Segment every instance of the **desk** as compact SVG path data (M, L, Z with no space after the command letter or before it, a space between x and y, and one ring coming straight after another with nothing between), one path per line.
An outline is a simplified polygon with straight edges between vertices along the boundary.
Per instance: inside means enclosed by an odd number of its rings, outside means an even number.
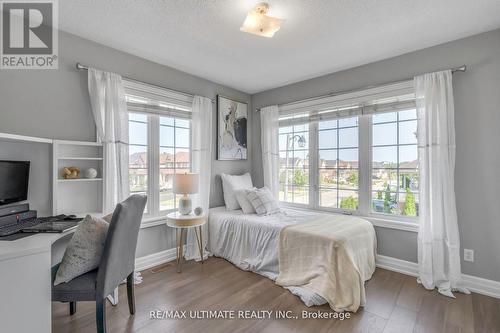
M44 333L51 333L51 252L52 246L56 241L71 235L75 230L70 230L66 232L53 234L49 233L35 234L31 236L12 241L0 241L0 322L2 332L14 332L27 333L31 332Z

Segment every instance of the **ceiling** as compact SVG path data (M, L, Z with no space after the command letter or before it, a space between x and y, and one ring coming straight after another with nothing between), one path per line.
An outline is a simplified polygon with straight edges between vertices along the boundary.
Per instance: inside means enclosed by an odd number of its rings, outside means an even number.
M238 31L248 11L259 1L253 0L92 0L60 0L60 29L109 46L234 88L249 93L254 93L379 60L490 30L500 28L500 0L269 0L271 15L285 19L281 29L270 40Z

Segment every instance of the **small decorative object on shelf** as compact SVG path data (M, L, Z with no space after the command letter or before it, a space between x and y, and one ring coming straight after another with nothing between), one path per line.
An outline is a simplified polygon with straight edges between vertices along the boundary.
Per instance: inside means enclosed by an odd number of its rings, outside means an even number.
M76 167L65 167L63 168L64 174L64 179L78 179L80 174L80 169Z
M194 210L195 215L197 216L201 216L203 214L203 210L202 207L196 207Z
M94 168L88 168L84 170L83 176L88 179L93 179L97 177L97 170Z
M51 215L69 214L69 213L84 217L87 213L91 213L100 216L104 215L104 182L106 178L105 162L103 158L105 153L105 148L101 142L82 141L53 140L52 151L52 211ZM95 169L94 173L89 169Z

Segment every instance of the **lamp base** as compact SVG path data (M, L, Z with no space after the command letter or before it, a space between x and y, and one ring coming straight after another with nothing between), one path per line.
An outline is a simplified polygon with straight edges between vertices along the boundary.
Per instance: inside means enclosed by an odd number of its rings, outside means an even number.
M191 198L186 195L183 195L179 200L179 213L182 215L188 215L191 213L192 209L192 203Z

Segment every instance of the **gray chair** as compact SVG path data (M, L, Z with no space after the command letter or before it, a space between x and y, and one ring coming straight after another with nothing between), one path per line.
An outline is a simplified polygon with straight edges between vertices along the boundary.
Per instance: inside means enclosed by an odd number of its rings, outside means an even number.
M106 299L123 280L127 278L127 291L129 310L132 316L135 312L134 287L134 267L136 246L141 221L147 198L142 195L133 195L116 206L108 231L100 265L97 269L82 275L68 282L53 286L53 282L59 265L52 268L52 301L70 302L70 314L73 315L76 311L76 301L96 301L96 316L97 332L106 333Z

